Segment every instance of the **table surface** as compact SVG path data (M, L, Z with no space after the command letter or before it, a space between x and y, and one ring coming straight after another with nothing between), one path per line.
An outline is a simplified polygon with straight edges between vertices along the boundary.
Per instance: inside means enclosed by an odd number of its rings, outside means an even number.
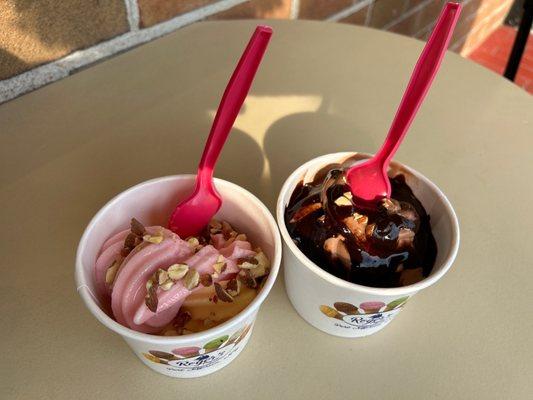
M285 295L282 273L262 308L248 346L230 366L206 378L183 381L160 376L142 365L121 338L94 320L76 293L73 275L76 245L89 219L111 197L137 182L165 175L194 172L218 102L232 69L257 21L198 23L92 67L59 82L0 106L0 197L2 272L0 283L1 336L0 389L3 399L181 399L204 398L253 399L294 398L437 399L446 398L521 399L531 395L533 376L533 325L531 301L532 266L526 249L531 249L533 145L533 97L491 72L450 52L397 158L425 174L446 192L460 219L462 240L458 257L450 272L436 285L418 294L388 328L363 340L331 337L311 327L296 314ZM366 28L331 23L275 21L273 41L221 158L215 175L242 185L263 200L272 211L282 182L296 166L317 155L344 150L375 151L385 135L423 42Z

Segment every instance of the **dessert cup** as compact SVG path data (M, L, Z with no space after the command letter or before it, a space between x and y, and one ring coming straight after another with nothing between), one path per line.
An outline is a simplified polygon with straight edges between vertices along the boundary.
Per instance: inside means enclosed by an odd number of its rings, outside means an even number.
M406 286L391 288L379 288L360 285L343 280L327 272L311 261L294 243L286 227L284 216L286 207L296 186L303 178L305 183L312 179L317 171L329 164L340 163L356 155L366 158L371 157L365 154L350 152L344 152L325 155L311 160L294 171L285 181L278 198L276 214L283 241L283 262L286 291L293 306L301 317L313 326L329 334L344 337L360 337L372 334L382 329L398 314L409 298L421 290L437 282L450 268L457 254L460 238L458 221L454 210L446 197L435 184L418 172L398 162L391 162L389 175L394 176L400 173L405 176L406 182L423 205L430 217L431 228L437 243L437 258L429 275L419 282Z
M95 290L94 265L97 255L105 240L118 231L128 228L132 216L148 224L166 226L170 214L177 203L188 197L194 189L195 175L177 175L153 179L139 184L121 193L111 200L96 214L87 227L79 243L76 259L76 280L77 290L91 313L104 325L121 336L145 365L158 372L171 377L188 378L203 376L219 370L230 363L243 349L250 337L259 308L272 288L279 269L281 257L281 241L275 220L262 202L246 190L232 183L215 178L215 185L223 200L222 206L215 218L228 221L241 232L245 233L254 245L261 247L272 263L270 272L261 290L246 308L228 321L202 332L178 336L158 336L138 332L121 325L105 312Z

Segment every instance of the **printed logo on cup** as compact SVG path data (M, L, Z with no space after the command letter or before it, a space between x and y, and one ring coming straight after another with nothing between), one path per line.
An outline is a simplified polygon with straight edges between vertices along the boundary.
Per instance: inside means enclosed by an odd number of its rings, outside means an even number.
M353 304L345 302L335 302L332 307L323 304L319 308L322 313L329 318L336 319L335 326L354 329L365 329L374 328L386 323L393 319L399 312L408 299L407 296L395 300L387 304L377 301L364 302L357 306Z
M220 361L226 359L239 350L239 344L247 335L252 325L249 325L231 335L225 335L210 341L201 347L192 346L173 349L171 353L157 350L150 350L149 353L141 353L145 358L152 362L165 365L169 371L185 371L200 370L214 365Z

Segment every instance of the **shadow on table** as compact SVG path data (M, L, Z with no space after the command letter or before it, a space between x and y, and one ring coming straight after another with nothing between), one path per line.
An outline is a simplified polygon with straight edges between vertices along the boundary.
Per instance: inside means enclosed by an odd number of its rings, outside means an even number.
M99 154L87 161L80 161L83 179L98 191L97 196L92 196L96 204L87 204L87 208L95 210L110 198L129 187L146 180L163 176L179 174L195 174L209 130L210 121L206 120L205 126L193 133L182 134L160 124L157 130L150 130L139 127L137 131L126 134L118 133L106 139L106 145L101 148ZM251 191L262 175L264 166L264 159L260 147L250 136L234 128L216 167L216 176L233 182ZM126 135L129 140L124 140Z

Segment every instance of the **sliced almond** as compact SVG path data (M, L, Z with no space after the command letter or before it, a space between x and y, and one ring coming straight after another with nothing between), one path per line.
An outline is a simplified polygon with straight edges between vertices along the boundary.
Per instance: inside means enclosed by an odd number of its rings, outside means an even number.
M136 219L132 217L130 224L131 229L130 227L132 233L137 236L140 237L144 236L146 232L146 230L143 224Z
M169 278L167 271L166 271L162 269L158 269L156 273L156 276L158 284L161 285L166 282Z
M106 270L105 279L106 284L111 285L114 281L116 277L120 264L117 260L115 261L114 261L112 265Z
M189 269L189 270L186 274L183 279L183 283L185 287L189 290L191 290L195 288L199 285L199 279L200 277L198 272L194 269Z
M153 236L148 234L143 236L143 240L150 243L157 244L161 243L163 240L163 236L161 235Z
M170 290L175 283L173 280L169 279L168 280L164 282L165 283L159 285L159 286L162 290L166 291Z
M213 283L213 277L209 274L203 274L201 275L200 276L200 282L203 286L208 287L212 285Z
M189 270L189 266L186 264L172 264L167 270L168 278L169 278L174 281L177 281L185 276Z
M226 286L226 290L229 295L233 297L239 295L241 288L242 285L240 280L236 279L231 279Z
M216 294L218 298L218 299L224 302L232 302L234 301L232 296L217 282L214 283L215 289Z

